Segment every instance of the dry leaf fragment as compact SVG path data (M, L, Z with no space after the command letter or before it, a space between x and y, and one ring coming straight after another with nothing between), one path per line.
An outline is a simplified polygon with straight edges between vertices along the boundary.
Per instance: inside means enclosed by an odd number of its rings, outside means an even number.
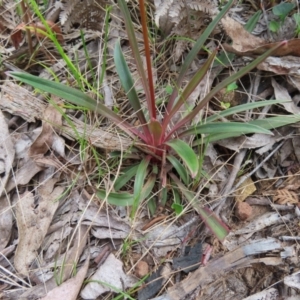
M42 166L37 165L36 162L31 159L28 159L22 167L15 172L14 176L11 177L7 185L6 192L10 191L14 188L19 185L26 185L32 178L35 175L39 172L45 168Z
M221 21L224 28L226 32L230 37L232 39L232 43L231 47L235 50L239 52L243 52L252 51L254 47L257 47L261 45L266 44L266 41L263 39L255 36L250 33L244 29L244 27L238 22L228 16L225 16Z
M30 265L36 257L37 251L41 245L46 235L54 214L59 204L58 197L64 192L64 187L59 186L54 188L54 185L58 179L50 179L39 187L38 190L39 198L38 207L36 207L35 198L32 192L26 192L17 200L16 209L16 216L19 235L19 243L16 250L14 262L16 268L22 275L28 275Z
M235 199L237 202L241 202L245 200L248 196L252 195L256 190L256 187L254 183L250 177L249 177L242 183L239 189L235 191Z
M238 55L245 56L261 55L268 50L283 42L268 43L263 39L256 37L245 30L242 25L228 16L222 19L222 24L226 32L231 38L233 41L232 45L224 44L223 46L226 51L234 53ZM290 39L284 44L273 52L272 56L285 56L289 55L296 56L300 56L300 39Z
M0 181L0 195L2 194L4 190L8 180L13 161L14 161L15 151L10 135L7 124L3 114L1 110L0 112L0 129L1 127L0 134Z
M73 243L74 246L67 252L67 259L64 255L63 260L64 263L63 268L63 272L61 272L60 280L63 282L68 279L74 270L74 265L78 264L78 260L84 249L86 245L89 228L86 226L79 226ZM51 278L51 279L38 285L34 286L30 289L26 290L18 299L35 299L43 297L47 294L47 292L52 290L57 287L57 283L56 278Z
M292 100L286 88L279 84L272 78L272 87L273 85L276 100L290 100L290 102L282 103L282 104L287 111L294 114L300 114L300 109Z
M258 69L261 70L272 72L276 74L283 75L288 75L299 76L300 74L300 59L299 57L291 56L278 57L270 56L257 66Z

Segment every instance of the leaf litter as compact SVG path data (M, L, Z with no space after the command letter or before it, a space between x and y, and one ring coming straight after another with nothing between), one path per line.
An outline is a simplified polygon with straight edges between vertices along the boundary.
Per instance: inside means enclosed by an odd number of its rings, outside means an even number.
M299 223L296 212L299 203L297 178L299 169L298 127L288 125L273 132L273 136L258 134L223 140L209 144L203 156L204 181L198 188L198 199L216 205L220 203L220 215L231 228L231 232L223 243L215 242L210 233L203 229L195 213L188 207L184 215L177 217L172 214L144 231L144 227L151 219L145 207L140 208L138 219L133 222L119 215L120 210L109 206L95 197L97 167L95 163L88 168L87 163L92 156L82 157L82 151L92 147L108 158L109 152L130 150L133 141L115 132L108 123L103 126L95 116L86 116L69 108L58 110L61 100L52 98L54 104L48 104L43 97L7 79L2 82L0 99L1 115L0 148L1 192L0 205L1 297L5 299L89 299L122 293L140 285L132 270L143 260L154 274L161 261L170 261L181 256L186 245L205 240L211 246L211 258L206 265L202 263L201 251L195 255L200 267L187 277L179 270L168 271L156 290L163 294L155 299L211 299L228 299L235 293L235 299L257 299L261 297L277 299L300 293L298 271L287 271L281 276L274 271L293 270L299 263L297 242ZM52 9L60 12L62 34L65 41L75 43L82 71L86 68L86 57L81 49L87 42L94 67L100 72L99 54L105 45L100 35L105 25L104 5L111 1L87 1L85 6L77 0L62 4L56 2ZM280 110L299 115L298 98L300 87L298 78L299 40L290 38L285 47L259 65L258 69L269 72L272 77L266 89L272 88L269 98L289 101L269 110L251 112L250 117L236 114L234 118L252 117L258 114L275 114ZM176 0L163 3L155 0L154 20L166 34L196 39L206 22L218 13L217 1L194 2ZM232 41L221 44L225 49L240 56L253 56L268 49L281 40L280 34L274 35L269 43L265 35L255 36L243 29L242 25L228 15L213 35L225 31ZM251 192L242 194L242 200L246 202L249 197L269 197L257 205L252 204L253 212L248 221L236 220L232 212L239 182L232 182L232 188L226 188L230 174L240 179L241 175L234 171L237 166L243 174L252 174L245 186L256 187ZM120 88L113 63L108 58L103 91L108 106L126 112L126 104L120 102ZM0 28L7 28L0 41L7 43L9 35L23 23L14 6L7 0L1 6ZM113 14L118 17L111 20L114 29L109 32L107 44L110 56L118 35L126 39L117 7L113 7ZM190 107L206 94L223 68L213 68L204 84L190 98ZM179 40L167 46L177 57L167 63L170 70L175 70L190 42ZM66 81L66 65L57 59L42 76L59 76L61 81ZM252 162L240 165L232 159L243 149L247 150ZM259 93L248 96L253 90L253 78L242 81L244 94L252 101ZM8 42L9 47L1 50L8 62L16 52ZM70 43L64 45L70 59L76 57ZM286 151L271 153L280 141ZM155 74L164 73L165 66L157 64ZM131 69L138 87L139 75L131 64ZM50 53L40 52L41 58L57 54L46 47ZM191 74L203 64L201 60L195 62ZM97 11L90 19L82 18L82 10L87 15ZM96 264L92 262L104 252L103 260ZM109 186L112 176L102 176ZM89 143L78 145L78 136ZM266 30L262 16L258 25ZM82 43L80 30L84 31L86 40ZM188 15L192 12L196 18L189 20ZM217 100L212 105L215 110L219 105ZM155 75L156 85L160 84L159 77ZM127 52L128 48L125 42L122 49ZM151 280L145 283L151 290ZM139 287L138 298L143 298ZM89 46L95 38L98 43ZM20 51L27 46L20 44ZM289 291L282 294L282 287ZM237 15L233 8L231 16ZM211 51L218 45L213 43ZM264 86L260 81L258 89ZM263 283L258 277L266 279ZM280 177L284 181L279 185ZM283 237L293 238L287 241Z

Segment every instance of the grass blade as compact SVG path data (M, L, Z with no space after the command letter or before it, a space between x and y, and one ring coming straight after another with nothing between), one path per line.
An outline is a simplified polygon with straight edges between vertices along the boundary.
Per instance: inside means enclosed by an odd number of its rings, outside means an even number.
M248 123L251 124L255 125L268 129L274 129L283 126L293 124L300 121L300 115L288 115L286 116L282 116L272 117L264 119L259 119L251 121Z
M191 174L192 178L193 178L197 175L199 168L199 164L198 159L195 153L191 147L183 141L178 139L174 139L174 140L167 142L166 144L172 148L184 162L189 170Z

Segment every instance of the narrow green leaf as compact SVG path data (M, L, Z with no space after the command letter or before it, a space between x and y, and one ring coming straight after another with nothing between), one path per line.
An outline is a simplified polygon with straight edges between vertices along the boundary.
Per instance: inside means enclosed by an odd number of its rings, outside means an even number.
M216 123L211 123L199 125L197 125L188 129L184 131L179 134L179 137L196 134L207 134L228 133L237 133L240 135L252 133L257 133L272 134L272 132L266 129L249 122L250 123L236 122L214 122Z
M142 60L140 54L140 50L139 50L134 28L126 2L123 0L118 0L119 7L124 17L125 24L128 37L132 51L135 61L138 72L141 78L142 83L145 93L149 111L150 113L150 117L154 117L155 115L155 109L153 112L153 103L151 103L151 97L148 83Z
M150 194L153 189L154 186L156 181L156 176L155 174L151 174L146 182L143 187L141 193L141 197L140 202L147 198Z
M283 126L293 124L300 121L300 115L285 115L287 116L268 117L270 118L263 119L259 119L251 121L248 123L251 124L256 125L262 127L266 129L274 129Z
M250 121L248 124L254 125L263 128L268 129L268 130L277 128L283 126L293 124L300 121L300 116L298 115L286 115L288 116L273 117L262 119ZM202 138L203 139L196 140L193 142L193 146L201 145L201 144L209 142L212 142L225 139L228 138L237 137L241 135L238 133L217 133L215 134L211 134L206 137Z
M193 77L188 83L180 95L178 100L174 106L171 110L166 116L163 122L163 133L167 127L168 126L171 119L178 111L182 105L186 102L188 98L198 85L204 77L205 76L213 61L216 55L217 51L216 49L209 57L204 64L196 73Z
M105 190L98 190L96 193L99 198L103 200L107 198L107 202L112 205L123 206L132 206L134 201L134 197L132 194L128 193L111 193L108 195L107 195Z
M152 198L148 200L147 205L150 212L150 215L153 216L154 216L154 215L156 211L156 206L157 208L156 202L154 198Z
M161 193L161 197L160 202L163 207L165 206L168 199L168 192L167 187L163 187Z
M221 82L208 93L195 108L195 109L175 125L173 129L169 132L166 138L166 140L168 140L170 136L185 124L191 121L200 111L208 102L211 99L222 89L229 85L230 83L235 81L237 80L244 75L248 73L275 51L277 49L286 44L286 41L280 43L274 47L270 49L250 63L246 66L241 69L237 72L232 75Z
M179 175L182 181L187 185L189 184L189 177L185 167L182 165L178 159L171 155L167 155L166 157L167 159L173 166Z
M126 170L123 174L116 179L114 186L114 190L117 191L119 190L129 181L136 175L138 167L138 165L134 165Z
M180 181L174 174L170 173L170 176L174 181L177 186L185 197L191 204L196 211L197 211L199 215L206 225L214 234L220 241L223 241L226 237L228 235L229 231L226 225L211 211L208 208L204 207L204 208L200 206L200 204L196 200L194 196Z
M134 184L134 200L132 209L131 214L131 218L133 218L134 217L137 210L139 204L142 199L141 195L144 184L145 179L147 174L147 169L151 158L148 156L142 160L138 167Z
M244 104L235 106L231 108L225 110L221 112L216 113L205 120L206 123L210 123L218 119L222 118L238 113L261 107L264 107L268 105L279 104L283 103L290 102L289 100L264 100L266 101L261 101L249 103Z
M65 99L77 105L85 107L96 112L109 119L113 122L128 134L132 137L137 136L146 142L146 137L140 132L134 128L127 122L104 105L100 103L89 97L89 96L78 90L67 86L63 84L44 79L30 74L18 72L9 72L9 75L16 79L28 84L40 90L53 94L57 96Z
M192 62L198 54L201 49L206 41L217 25L227 12L230 8L233 3L233 0L229 0L222 10L220 12L213 21L209 24L205 30L200 36L199 38L194 45L192 49L188 54L182 66L180 73L178 77L176 87L180 87L183 79ZM169 102L167 108L167 113L169 113L173 107L176 98L178 93L177 89L174 89L174 90L169 100Z
M245 30L246 30L251 33L255 28L257 24L257 23L259 20L262 13L261 9L260 11L259 9L247 22L244 26Z
M122 85L128 97L130 103L132 107L136 113L141 124L144 132L147 137L151 142L151 137L145 116L142 109L140 101L134 86L134 82L127 64L124 57L123 53L121 49L120 42L118 41L115 46L114 51L114 60L117 72L119 76Z
M108 196L105 190L98 190L96 193L99 198L103 200L106 199L109 204L119 206L133 206L134 208L135 200L135 196L132 194L124 192L116 193L110 193ZM155 184L156 175L151 175L147 181L142 187L140 195L139 202L143 201L143 200L149 196Z
M183 141L178 139L175 139L165 143L169 146L175 151L184 162L188 168L191 174L192 178L193 178L197 175L199 167L199 164L198 159L195 153L191 147Z

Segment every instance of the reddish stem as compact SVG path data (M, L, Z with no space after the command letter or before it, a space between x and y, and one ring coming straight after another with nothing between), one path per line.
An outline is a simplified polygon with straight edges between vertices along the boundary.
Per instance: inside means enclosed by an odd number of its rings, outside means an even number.
M147 23L147 16L146 14L144 0L139 0L141 18L141 22L143 31L143 36L145 48L145 52L147 67L148 79L150 95L150 105L149 109L150 115L150 119L155 119L156 121L156 113L155 98L154 87L152 70L151 61L150 48L148 36Z

